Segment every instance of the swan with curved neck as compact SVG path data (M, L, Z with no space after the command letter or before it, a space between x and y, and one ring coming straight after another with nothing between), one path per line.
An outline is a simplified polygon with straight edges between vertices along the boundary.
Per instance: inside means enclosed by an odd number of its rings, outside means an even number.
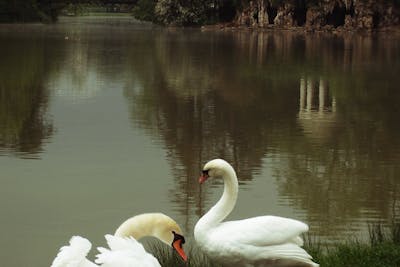
M86 257L91 248L91 243L86 239L79 236L75 236L71 238L69 246L63 246L50 267L93 267L97 266L116 267L132 267L136 266L147 267L159 267L160 265L156 258L145 251L143 247L137 240L146 236L153 236L174 249L185 262L188 259L182 247L185 242L181 229L177 223L171 218L161 213L147 213L132 217L121 224L116 231L114 235L105 235L109 248L98 248L100 253L96 256L96 264L87 259Z
M232 211L236 203L238 192L238 182L235 170L229 163L221 159L214 159L205 164L199 179L201 184L210 178L219 178L223 179L224 185L224 190L222 196L216 204L202 217L199 220L195 226L194 233L195 240L202 250L212 258L218 260L223 263L228 263L235 266L270 266L271 263L284 264L296 262L316 267L318 264L313 262L311 256L302 248L303 242L300 236L303 233L308 231L308 227L305 223L292 219L274 216L260 216L242 220L222 222Z

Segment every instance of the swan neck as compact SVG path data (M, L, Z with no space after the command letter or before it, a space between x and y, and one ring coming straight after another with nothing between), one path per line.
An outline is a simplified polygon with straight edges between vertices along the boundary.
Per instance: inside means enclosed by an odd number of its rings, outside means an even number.
M230 165L225 171L222 177L224 182L224 190L222 196L219 200L199 221L200 225L208 227L215 226L221 222L230 214L234 207L236 203L238 191L238 182L236 174L233 168Z
M183 235L181 228L179 226L173 219L162 213L147 213L138 215L131 218L122 223L116 231L114 236L125 237L132 237L138 240L143 237L147 236L151 236L156 238L168 245L171 245L174 240L175 234Z
M138 240L144 237L149 236L154 236L154 225L141 218L138 218L134 217L129 219L122 223L116 231L114 236L125 237L132 237Z

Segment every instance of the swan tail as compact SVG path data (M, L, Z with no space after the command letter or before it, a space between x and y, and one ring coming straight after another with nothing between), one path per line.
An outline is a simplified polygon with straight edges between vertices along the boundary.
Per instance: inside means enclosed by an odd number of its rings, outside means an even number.
M91 242L85 238L78 236L74 236L69 240L69 245L61 247L56 257L53 261L51 267L93 267L98 266L86 258L86 257L89 252L91 248Z
M280 259L291 260L304 263L314 267L318 267L320 265L312 261L312 256L307 253L304 249L295 244L289 243L286 244L271 246L264 248L264 251L259 255L264 258L276 259Z

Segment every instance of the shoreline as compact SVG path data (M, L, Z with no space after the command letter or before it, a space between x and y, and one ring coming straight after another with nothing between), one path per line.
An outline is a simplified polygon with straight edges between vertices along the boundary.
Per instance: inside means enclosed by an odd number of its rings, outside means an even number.
M289 32L307 34L320 33L324 34L343 35L353 34L362 35L384 34L388 33L398 35L400 35L400 25L395 25L367 30L363 29L355 29L340 27L335 28L330 26L326 27L317 28L313 28L301 26L285 27L276 26L272 25L264 27L252 26L247 26L235 25L232 23L218 23L220 24L208 25L204 25L200 27L202 31L238 31L261 32Z
M272 33L287 32L301 34L321 34L344 35L376 35L389 34L392 36L400 36L400 25L394 25L378 28L368 29L346 28L342 26L338 27L335 27L328 25L321 27L293 26L289 26L285 27L272 24L263 27L257 26L250 26L238 25L233 22L220 23L190 27L184 26L161 25L150 22L138 20L129 13L106 13L103 12L99 13L90 13L86 15L72 16L60 16L58 21L52 23L34 22L1 22L0 27L15 25L53 25L69 23L69 21L90 19L91 18L101 20L116 19L131 20L139 25L152 25L169 29L189 29L187 28L199 29L203 31L240 32L265 32Z

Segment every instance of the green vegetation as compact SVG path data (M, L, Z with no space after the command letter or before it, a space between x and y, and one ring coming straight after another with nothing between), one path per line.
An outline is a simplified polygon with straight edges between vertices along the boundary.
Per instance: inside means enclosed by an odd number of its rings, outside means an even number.
M389 231L385 231L382 225L374 225L369 228L369 242L363 243L357 240L350 240L345 243L328 247L324 247L316 242L310 242L306 245L306 249L321 266L328 267L350 266L355 267L395 267L400 266L400 223L396 223Z
M241 7L243 1L235 0L193 0L189 1L169 0L139 0L133 11L133 14L136 18L155 22L167 25L176 25L180 26L195 25L201 25L219 22L222 21L230 21L234 18L237 9Z
M319 254L314 251L315 259L321 266L330 267L349 266L356 267L360 266L365 267L371 266L382 267L397 267L400 263L400 246L387 242L380 243L373 246L356 242L355 241L336 246L335 248L329 249L327 253L323 253Z
M211 261L208 257L196 248L188 248L190 249L185 248L188 256L188 261L186 265L179 256L172 249L167 247L163 244L159 243L151 243L153 244L149 247L149 251L159 260L161 266L171 266L176 267L181 266L190 267L220 267L220 265Z
M55 22L60 14L69 15L80 15L87 14L91 11L99 12L110 11L114 12L119 10L120 5L120 1L110 0L0 0L0 23L9 22L43 22L47 23L51 22ZM136 4L137 0L126 0L126 5L132 5Z
M382 225L377 225L371 226L369 232L370 238L369 242L362 243L356 240L349 240L344 243L334 245L327 247L316 241L311 241L310 237L306 238L306 242L305 249L313 256L315 261L324 267L344 267L348 266L355 267L396 267L400 266L400 224L395 224L390 232L386 232ZM159 259L161 266L185 266L182 261L172 250L167 248L162 244L151 245L149 250ZM189 249L189 258L187 266L194 267L219 267L217 263L213 262L197 249Z
M87 15L91 9L96 7L95 5L87 4L76 4L70 3L64 7L61 12L61 14L69 16L76 16Z
M154 13L156 2L153 0L139 0L136 5L133 9L132 12L135 18L145 21L151 21L155 22L155 13Z

